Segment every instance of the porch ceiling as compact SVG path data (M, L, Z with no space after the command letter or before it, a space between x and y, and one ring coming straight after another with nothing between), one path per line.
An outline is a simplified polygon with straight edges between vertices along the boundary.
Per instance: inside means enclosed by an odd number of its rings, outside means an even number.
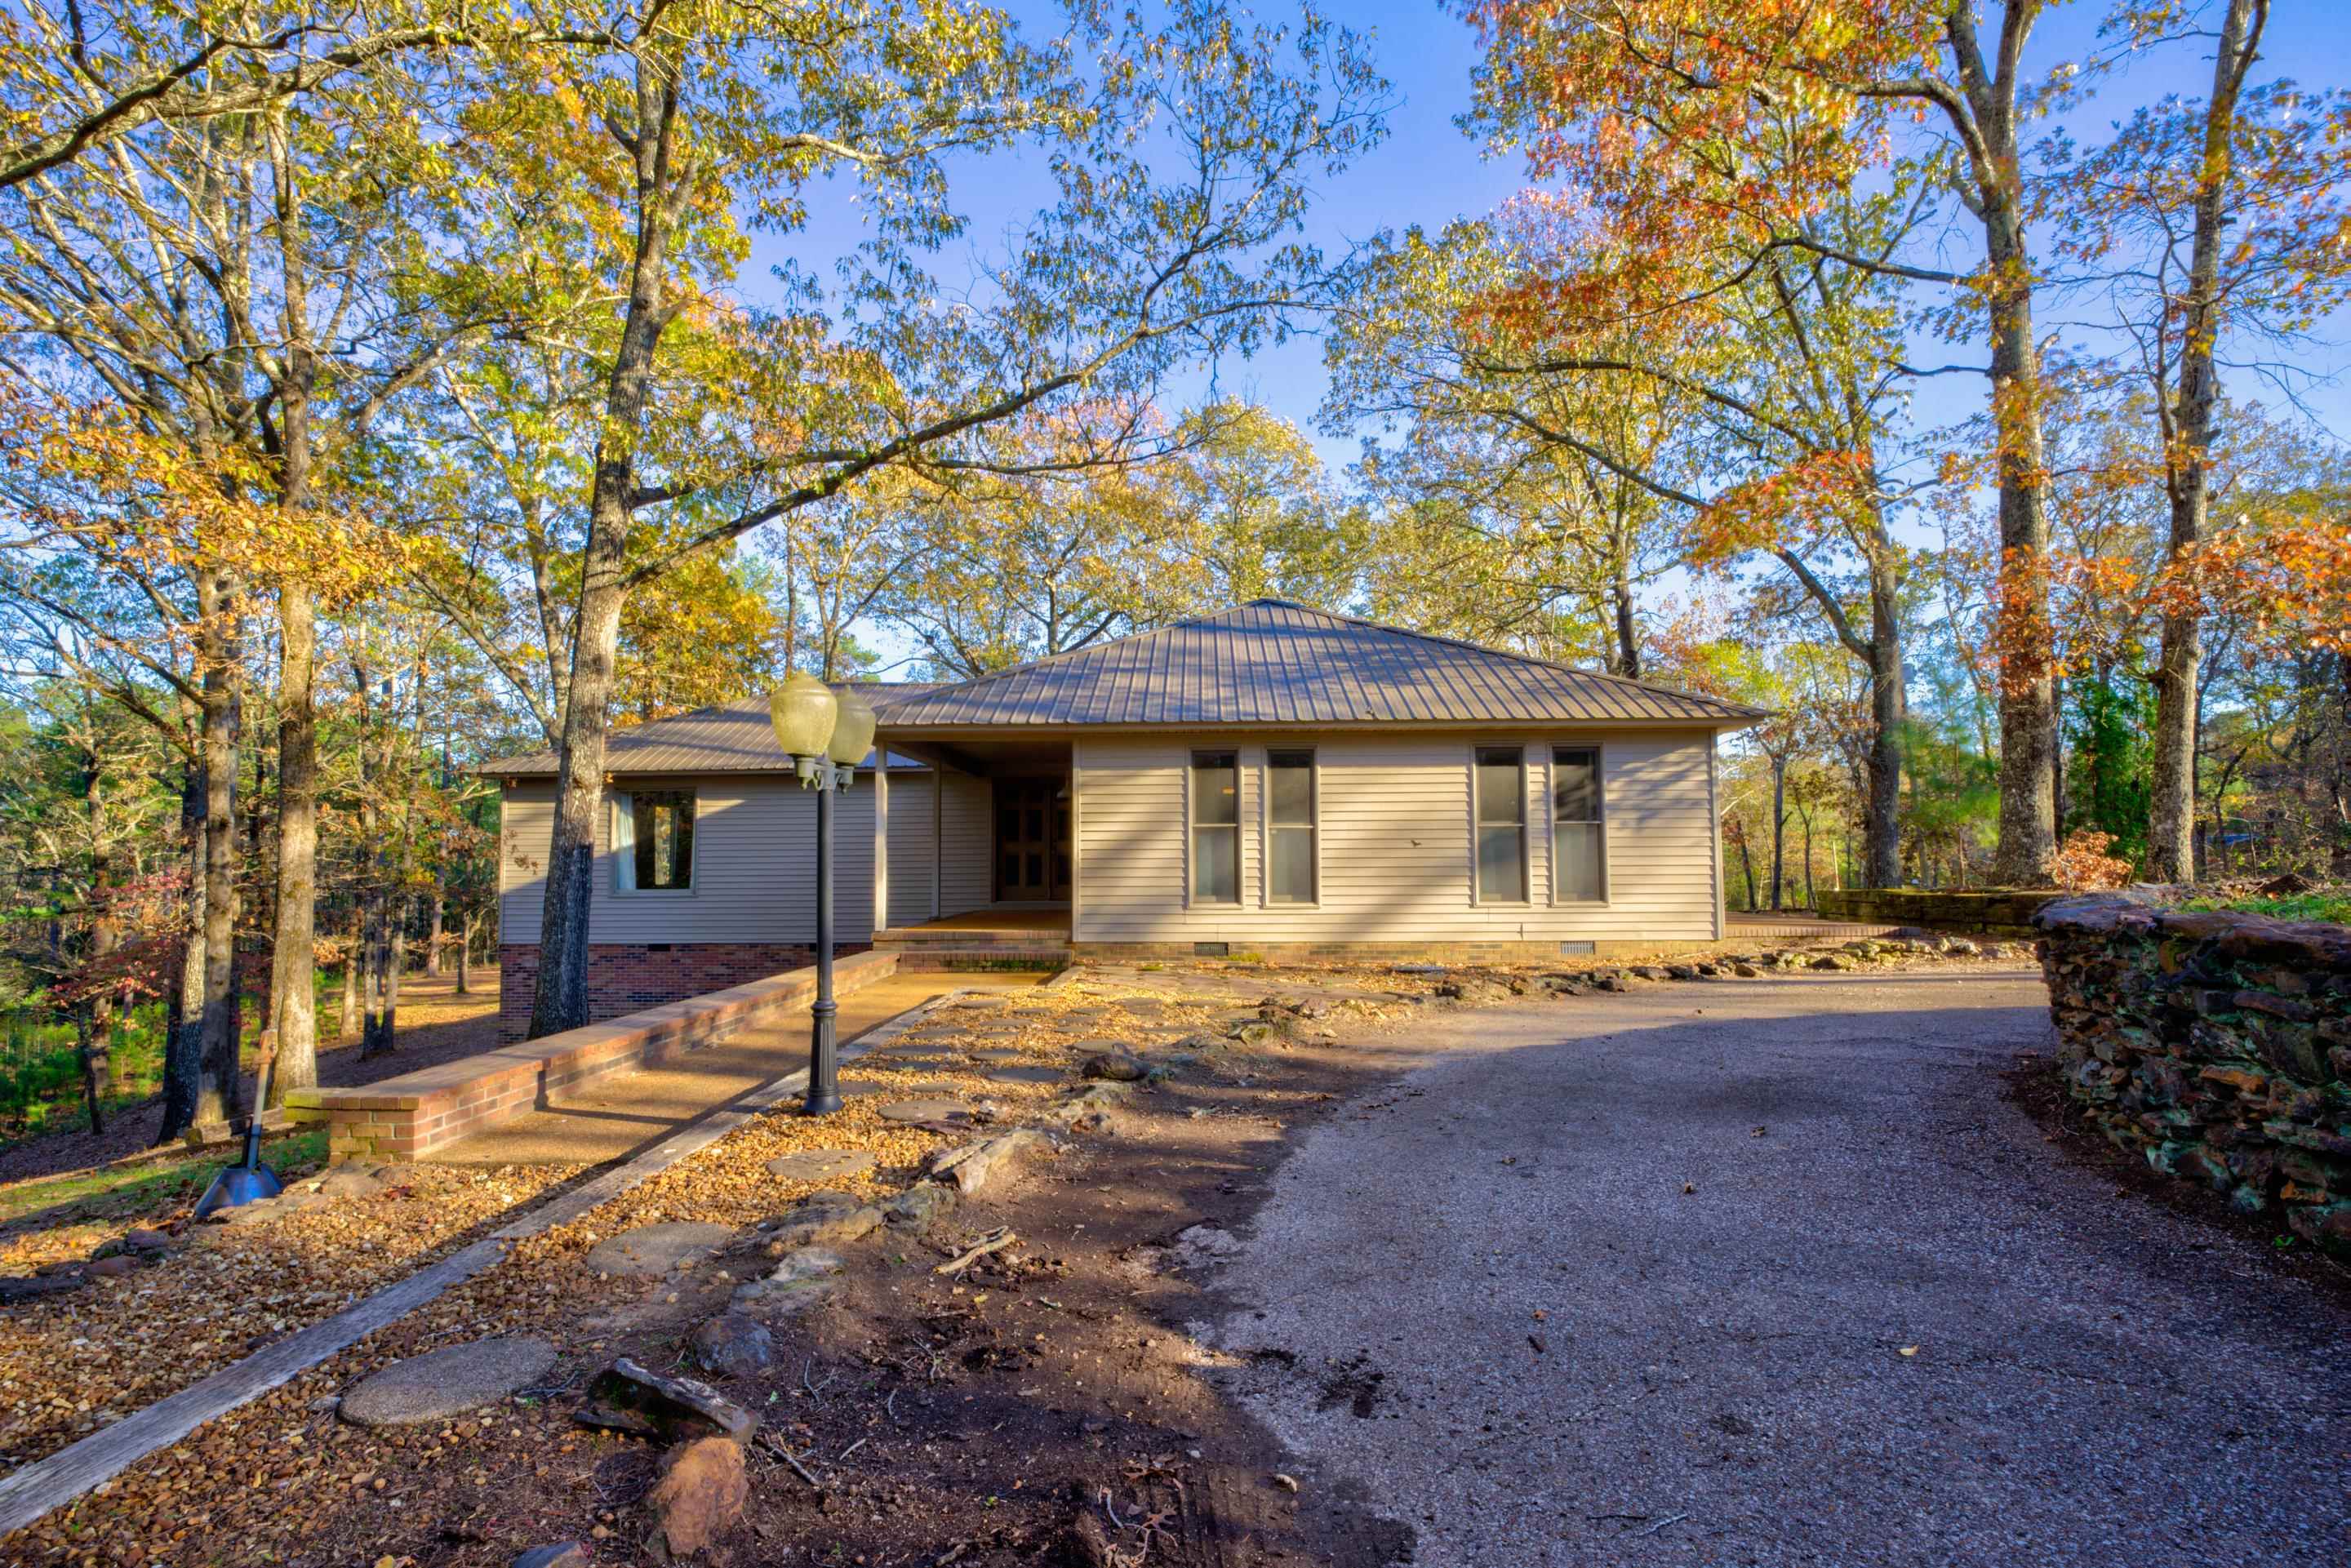
M1067 774L1071 767L1071 747L1069 740L1015 737L1001 739L990 737L959 737L952 741L900 737L884 730L878 741L891 753L977 776L990 778Z

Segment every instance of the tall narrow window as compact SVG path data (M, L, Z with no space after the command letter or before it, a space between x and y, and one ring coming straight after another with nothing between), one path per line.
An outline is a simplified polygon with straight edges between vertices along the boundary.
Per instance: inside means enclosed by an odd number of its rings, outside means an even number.
M1192 896L1196 903L1238 903L1239 894L1239 822L1238 756L1232 752L1194 753L1191 768Z
M1524 764L1520 747L1479 747L1475 754L1475 784L1478 893L1480 902L1523 902L1527 900Z
M695 794L689 790L638 790L612 795L615 887L620 891L685 891L692 886Z
M1604 857L1605 851L1600 756L1594 747L1559 747L1553 753L1552 811L1553 855L1556 896L1562 902L1603 902L1606 897Z
M1272 750L1268 753L1270 856L1269 901L1275 904L1311 904L1316 901L1315 757L1311 750Z

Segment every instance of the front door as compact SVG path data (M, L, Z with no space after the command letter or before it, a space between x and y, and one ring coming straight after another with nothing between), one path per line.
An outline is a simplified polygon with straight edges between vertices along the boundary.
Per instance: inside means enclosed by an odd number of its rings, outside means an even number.
M1066 777L998 778L993 782L996 814L996 898L1007 902L1063 902L1069 900L1071 830L1069 782Z

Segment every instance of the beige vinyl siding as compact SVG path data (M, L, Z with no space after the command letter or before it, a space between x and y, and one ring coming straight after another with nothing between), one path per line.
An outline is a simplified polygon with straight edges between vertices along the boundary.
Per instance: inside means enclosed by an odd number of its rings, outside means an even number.
M1716 934L1710 734L1588 730L1351 737L1306 733L1241 747L1245 854L1241 906L1196 906L1189 902L1186 767L1197 745L1186 738L1081 741L1073 757L1080 800L1078 855L1085 890L1074 936L1090 942L1191 941L1707 940ZM1553 903L1548 810L1551 747L1594 744L1602 748L1609 901L1604 905ZM1259 793L1267 747L1311 747L1318 759L1318 904L1275 905L1263 900ZM1530 901L1480 904L1475 899L1470 769L1474 747L1519 746L1525 749Z
M501 944L536 945L542 927L546 867L551 838L556 787L552 781L532 781L507 787L502 797L499 864L500 936Z
M940 916L946 916L985 907L993 900L993 868L992 787L989 779L949 769L942 774Z
M898 769L890 778L887 824L889 925L909 925L934 919L934 826L943 861L937 881L938 915L953 915L985 906L990 900L990 784L987 779L956 772L946 773L945 796L934 822L935 775Z
M590 943L806 942L813 940L816 796L789 779L699 778L628 780L646 788L692 789L696 792L693 887L684 893L618 893L613 889L610 803L600 812L590 929ZM501 941L526 944L539 941L546 859L553 812L554 785L531 782L507 790L503 815L501 865ZM871 935L873 897L873 788L870 773L836 800L834 882L836 939L863 943ZM897 828L904 810L893 797L891 823Z
M931 917L933 860L933 777L900 771L893 776L889 787L887 829L889 926L917 924Z

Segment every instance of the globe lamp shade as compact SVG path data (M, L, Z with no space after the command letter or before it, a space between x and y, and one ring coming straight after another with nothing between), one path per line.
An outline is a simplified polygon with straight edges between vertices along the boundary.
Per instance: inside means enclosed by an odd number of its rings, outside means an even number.
M794 757L824 757L834 739L839 706L831 690L821 681L805 673L794 673L770 693L770 713L772 727L784 752Z
M841 692L837 698L837 716L831 735L829 754L833 763L849 768L862 762L872 749L878 718L870 703L853 688Z

